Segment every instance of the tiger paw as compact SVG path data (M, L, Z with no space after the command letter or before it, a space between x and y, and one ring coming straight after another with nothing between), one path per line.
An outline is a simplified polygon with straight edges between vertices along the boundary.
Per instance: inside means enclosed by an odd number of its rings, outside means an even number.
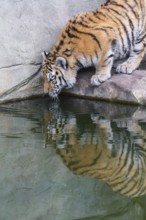
M91 84L97 86L98 86L103 82L110 78L110 75L102 75L104 74L101 75L97 74L99 75L96 74L92 76L91 79Z
M98 75L93 75L91 78L91 85L95 86L99 86L101 83L99 80Z
M126 63L119 64L116 69L116 72L120 73L131 74L134 70L134 68L133 68L131 63L124 62Z

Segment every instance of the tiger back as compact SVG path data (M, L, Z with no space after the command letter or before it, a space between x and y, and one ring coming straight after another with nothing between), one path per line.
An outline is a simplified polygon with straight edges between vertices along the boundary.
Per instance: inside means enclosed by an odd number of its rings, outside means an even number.
M43 54L42 74L44 81L44 91L52 97L57 97L63 88L72 88L76 82L77 70L91 66L95 66L95 73L91 78L91 85L98 86L111 77L111 70L115 61L125 58L127 59L116 67L116 72L130 74L139 66L144 56L146 41L146 0L109 0L95 11L81 13L71 18L62 30L56 42L51 51Z
M101 123L98 131L99 139L98 143L81 143L78 141L74 142L74 144L69 143L63 148L58 148L56 145L57 152L60 156L65 164L75 175L88 176L102 180L106 183L111 187L113 191L118 192L127 196L135 197L140 196L146 194L146 157L146 144L139 145L132 137L133 136L132 131L129 130L128 133L130 132L130 138L125 134L123 129L121 133L121 137L114 137L118 140L119 144L115 145L114 141L108 140L109 134L109 129L106 123ZM140 132L139 128L136 124L137 128L137 132Z

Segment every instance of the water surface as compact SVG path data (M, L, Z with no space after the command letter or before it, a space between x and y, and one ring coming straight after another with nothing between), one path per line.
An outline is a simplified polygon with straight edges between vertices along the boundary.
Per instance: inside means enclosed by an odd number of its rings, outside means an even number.
M146 219L146 213L145 209L146 205L146 108L143 107L118 105L108 103L69 98L62 98L58 101L51 101L47 99L42 99L19 102L14 104L4 105L0 107L0 119L1 123L0 130L0 220L80 220L142 220Z

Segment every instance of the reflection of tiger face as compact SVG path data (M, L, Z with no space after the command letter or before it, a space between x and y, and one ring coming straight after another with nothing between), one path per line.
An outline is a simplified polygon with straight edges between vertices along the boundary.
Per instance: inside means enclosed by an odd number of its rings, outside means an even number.
M125 62L117 66L117 72L128 73L132 73L139 65L144 55L146 20L146 0L141 0L137 1L133 0L108 0L107 3L102 6L94 12L82 13L72 18L66 25L61 32L57 41L52 50L48 53L44 53L43 58L43 67L44 89L51 97L56 97L64 87L72 88L75 83L77 71L82 68L90 66L94 66L96 70L95 75L92 76L91 81L91 85L99 85L111 77L111 70L114 60L130 57Z

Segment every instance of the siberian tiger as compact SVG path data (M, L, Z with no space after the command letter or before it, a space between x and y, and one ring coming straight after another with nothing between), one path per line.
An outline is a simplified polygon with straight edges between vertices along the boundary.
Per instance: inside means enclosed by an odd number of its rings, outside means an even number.
M50 52L44 52L43 56L42 73L44 81L44 92L49 94L52 97L57 97L63 87L69 88L73 87L76 82L76 76L79 69L91 66L95 66L95 73L91 78L91 85L99 86L103 82L111 77L111 69L115 60L120 60L124 58L127 60L117 66L116 71L122 73L130 74L138 67L144 56L145 45L146 41L146 0L109 0L95 11L78 14L70 19L61 32L56 43Z
M146 194L146 123L145 110L133 112L133 110L130 114L129 107L122 110L120 105L116 110L112 105L112 112L111 112L108 104L108 112L103 111L104 107L101 109L97 103L95 108L101 113L94 113L89 111L90 102L86 102L86 107L85 102L73 104L73 99L68 103L66 99L62 102L62 107L56 108L53 104L47 113L47 110L44 115L44 123L43 121L45 136L46 146L55 148L57 153L60 156L64 163L74 174L79 175L90 176L101 180L108 184L113 190L125 195L134 197ZM66 103L70 111L66 110L62 110ZM77 113L72 110L78 106ZM82 114L79 113L82 107ZM117 111L119 115L117 117Z
M131 121L124 121L129 125L129 130L127 131L117 123L115 124L118 126L119 132L114 132L114 128L111 127L111 123L107 120L100 120L98 126L98 138L94 139L90 136L88 137L89 134L85 134L85 137L79 140L71 132L68 138L64 143L64 147L59 145L56 146L57 152L61 157L67 167L76 175L90 176L101 180L107 183L112 189L112 190L128 196L134 197L141 196L146 194L146 145L143 139L145 135L138 124ZM135 130L142 133L137 136L135 138ZM133 126L135 127L133 134Z

